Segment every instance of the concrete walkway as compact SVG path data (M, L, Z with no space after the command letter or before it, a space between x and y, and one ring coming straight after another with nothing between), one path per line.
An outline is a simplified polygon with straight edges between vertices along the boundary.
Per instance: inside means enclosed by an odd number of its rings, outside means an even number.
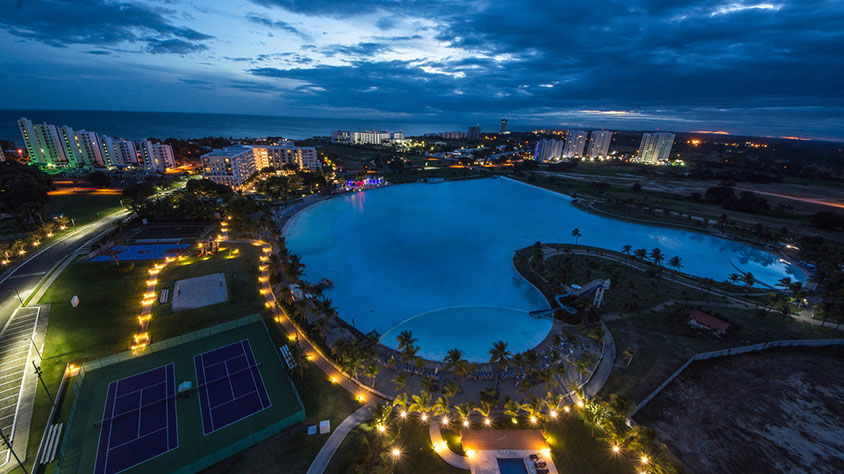
M451 451L442 436L439 423L432 420L429 424L429 435L435 451L441 458L449 464L455 467L466 470L470 470L470 465L467 458Z
M341 422L339 426L335 428L309 467L307 474L321 474L325 471L338 448L350 431L363 422L369 417L373 406L372 404L366 404L354 412Z
M616 351L616 347L612 333L602 320L601 324L603 331L603 345L602 356L598 366L590 378L582 388L584 394L588 397L594 397L603 387L606 383L613 369Z

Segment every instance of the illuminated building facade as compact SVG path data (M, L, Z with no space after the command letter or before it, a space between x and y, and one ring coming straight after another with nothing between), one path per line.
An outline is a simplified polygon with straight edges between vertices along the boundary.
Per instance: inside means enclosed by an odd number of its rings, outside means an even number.
M668 160L675 136L673 133L663 132L656 132L652 133L644 133L642 138L637 157L638 162L654 164L660 162Z
M587 156L592 158L605 157L607 156L612 137L613 132L609 131L592 131L590 134Z

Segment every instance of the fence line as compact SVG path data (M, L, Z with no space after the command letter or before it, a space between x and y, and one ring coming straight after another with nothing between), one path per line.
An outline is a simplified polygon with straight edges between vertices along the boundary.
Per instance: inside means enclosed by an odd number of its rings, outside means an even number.
M696 354L692 356L636 406L629 416L631 417L641 409L655 397L671 382L678 376L692 363L699 360L705 360L724 356L724 357L771 349L781 347L795 347L799 346L806 347L835 346L844 345L844 339L823 339L821 340L787 340L773 341L746 346L743 346Z

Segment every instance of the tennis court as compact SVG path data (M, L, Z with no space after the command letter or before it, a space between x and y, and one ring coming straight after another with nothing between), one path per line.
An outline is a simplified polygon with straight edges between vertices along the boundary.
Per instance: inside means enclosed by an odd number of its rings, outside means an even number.
M101 254L90 259L90 261L113 261L115 253L118 260L124 261L133 260L158 260L167 257L175 257L191 246L191 244L169 243L164 244L119 245L103 251Z
M194 360L197 377L198 387L204 434L208 434L272 406L248 340L242 340L195 356Z
M126 352L83 364L79 375L72 379L67 402L72 404L64 421L66 427L57 458L57 470L63 473L113 473L125 471L154 472L197 472L304 420L305 415L303 405L260 315L254 315L181 336L153 343L141 356Z
M109 383L100 432L100 438L95 472L107 474L119 472L139 464L178 447L178 431L176 418L174 364L173 363Z

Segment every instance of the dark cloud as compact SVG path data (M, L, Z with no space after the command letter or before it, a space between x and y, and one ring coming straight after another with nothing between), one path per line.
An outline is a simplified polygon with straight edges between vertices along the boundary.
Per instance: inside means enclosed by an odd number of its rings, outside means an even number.
M82 44L104 46L115 46L124 42L142 44L144 50L153 54L166 53L184 54L208 48L201 42L213 38L190 28L175 25L166 19L171 12L136 3L101 0L28 0L5 3L0 14L0 24L12 35L40 42L57 47L63 47L73 44Z
M251 14L246 17L249 22L269 28L294 34L307 40L310 40L310 35L289 23L278 20L273 20L253 14Z

